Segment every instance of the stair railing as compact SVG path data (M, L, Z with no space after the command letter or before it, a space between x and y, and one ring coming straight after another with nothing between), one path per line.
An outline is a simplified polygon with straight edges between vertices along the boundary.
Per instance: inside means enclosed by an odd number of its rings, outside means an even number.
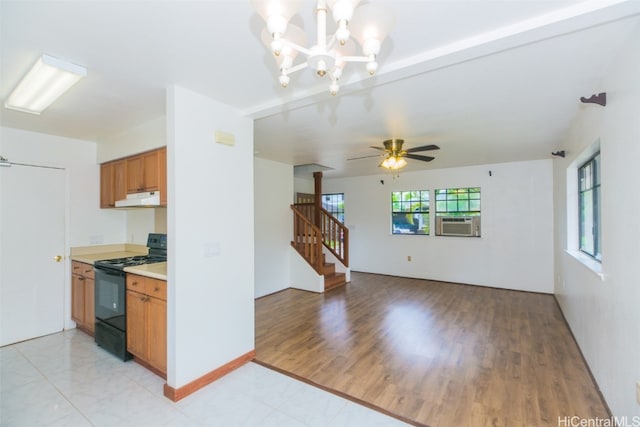
M328 211L321 207L320 210L320 222L319 227L322 238L321 240L324 245L344 266L348 267L349 257L349 231L347 227L342 224L339 220ZM315 212L316 206L312 203L296 203L291 207L311 223L314 224Z
M306 216L307 212L301 210L295 205L290 205L293 212L293 223L294 231L292 245L296 250L312 267L318 274L323 275L323 262L322 246L323 244L322 233L319 227L314 224L311 219Z
M348 245L349 239L349 229L341 223L338 219L325 209L321 207L320 210L321 215L320 222L321 220L320 227L322 233L324 245L345 266L348 267L349 257Z

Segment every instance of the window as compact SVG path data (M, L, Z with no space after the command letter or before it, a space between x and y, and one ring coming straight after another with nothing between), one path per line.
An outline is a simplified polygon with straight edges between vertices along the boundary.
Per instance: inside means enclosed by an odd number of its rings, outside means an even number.
M417 191L408 191L392 192L392 234L419 234L428 235L430 232L429 217L429 190L419 190Z
M322 207L344 224L344 193L337 193L333 194L322 194Z
M481 191L479 187L471 187L467 188L436 189L436 235L448 236L475 237L480 237Z
M600 188L600 154L599 152L581 166L578 171L579 205L579 249L583 252L599 261L601 260L601 249L600 242L601 238L600 227L600 201L601 197Z

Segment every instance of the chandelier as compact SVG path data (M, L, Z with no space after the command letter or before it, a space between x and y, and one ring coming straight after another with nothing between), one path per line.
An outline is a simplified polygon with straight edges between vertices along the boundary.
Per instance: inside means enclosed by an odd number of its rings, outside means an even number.
M280 72L279 83L285 88L289 83L291 74L308 67L321 77L328 75L330 93L335 96L340 89L340 81L345 65L350 62L364 63L369 74L374 75L378 67L377 57L382 43L393 25L393 19L387 9L375 4L365 4L358 6L361 0L317 0L315 9L316 19L316 40L314 45L309 48L305 47L307 43L306 35L303 29L290 23L290 19L298 10L302 0L251 0L253 7L267 23L262 33L262 40L274 55ZM334 34L327 35L327 16L330 10L337 27ZM354 56L356 46L353 39L358 41L363 55ZM306 58L303 62L293 63L300 53Z

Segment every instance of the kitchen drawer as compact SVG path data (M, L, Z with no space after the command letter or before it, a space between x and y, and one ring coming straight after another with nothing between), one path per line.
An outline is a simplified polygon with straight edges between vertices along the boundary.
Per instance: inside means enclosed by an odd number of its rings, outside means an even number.
M77 274L89 279L95 279L95 273L93 269L93 265L77 261L72 261L72 273Z
M164 300L166 301L167 297L167 290L166 281L150 278L146 278L145 285L146 291L145 293L149 296Z
M147 279L145 277L131 274L126 274L126 286L127 290L131 290L136 292L145 293L145 284Z
M95 273L93 267L93 265L81 263L82 265L82 272L81 274L86 278L91 279L95 279Z

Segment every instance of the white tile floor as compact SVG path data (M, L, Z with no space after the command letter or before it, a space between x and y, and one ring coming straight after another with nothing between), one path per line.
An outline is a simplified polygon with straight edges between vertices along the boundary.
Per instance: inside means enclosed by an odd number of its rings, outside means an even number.
M162 396L164 380L131 361L124 363L96 346L91 337L79 331L72 330L0 348L0 426L222 426L226 427L247 426L275 427L320 426L405 426L402 422L253 363L249 363L206 387L176 403Z

